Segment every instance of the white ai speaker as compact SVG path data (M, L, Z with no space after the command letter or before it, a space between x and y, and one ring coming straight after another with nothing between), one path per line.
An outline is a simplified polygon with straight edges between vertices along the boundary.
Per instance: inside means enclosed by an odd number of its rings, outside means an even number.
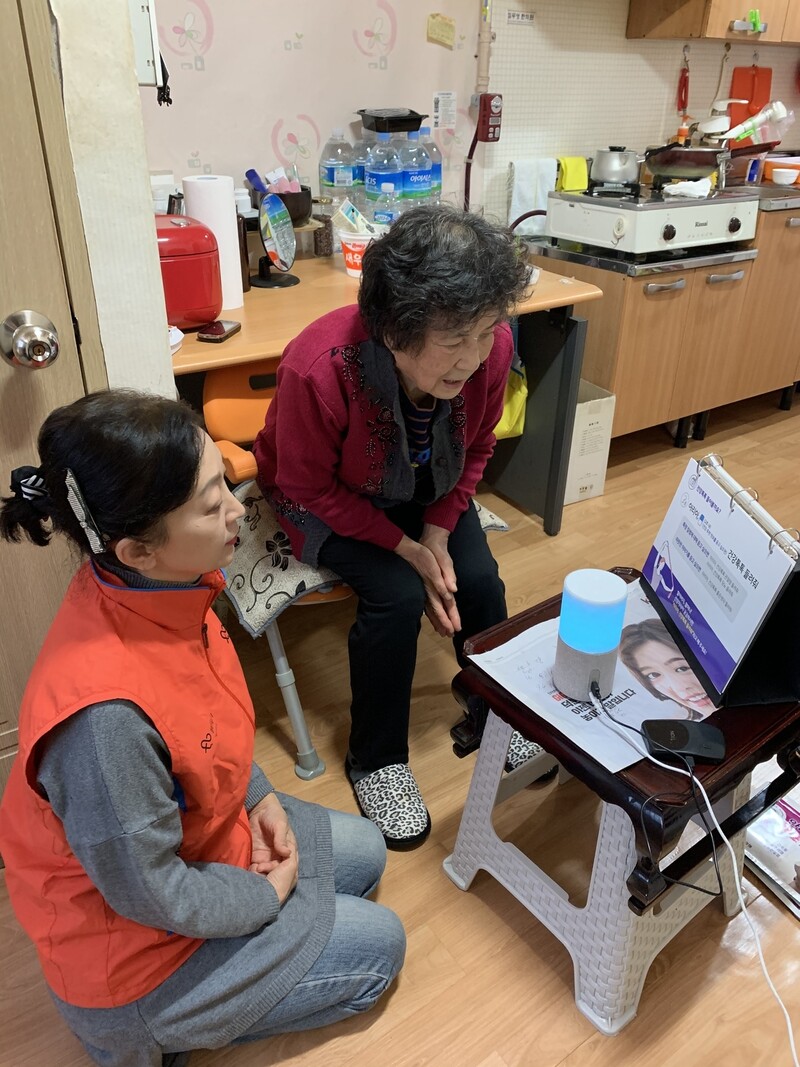
M602 699L611 694L627 598L627 585L621 577L601 569L581 569L569 573L564 582L553 680L557 690L573 700L589 701L591 683L597 681Z

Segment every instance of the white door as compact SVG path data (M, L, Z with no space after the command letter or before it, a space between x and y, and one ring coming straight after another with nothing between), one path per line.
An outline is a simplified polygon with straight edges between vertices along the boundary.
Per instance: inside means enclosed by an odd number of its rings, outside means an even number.
M36 310L56 325L61 352L50 368L35 370L15 368L0 360L0 495L7 496L11 468L25 464L37 464L36 434L45 416L54 408L75 399L86 391L73 325L56 220L52 207L45 152L40 137L36 94L30 80L26 44L16 3L0 5L0 64L4 88L0 95L0 129L3 133L0 157L0 188L3 202L0 211L0 321L18 310ZM46 548L0 541L0 588L3 602L0 617L0 792L7 777L16 744L16 713L30 668L76 564L59 538ZM51 180L73 182L73 175L58 167Z

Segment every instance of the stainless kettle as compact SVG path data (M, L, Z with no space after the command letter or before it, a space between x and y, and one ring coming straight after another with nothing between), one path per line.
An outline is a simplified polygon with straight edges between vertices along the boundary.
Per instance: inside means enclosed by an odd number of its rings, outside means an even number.
M593 182L619 183L637 183L639 178L641 158L633 151L629 151L619 146L611 146L607 149L601 149L596 151L591 163L590 177Z

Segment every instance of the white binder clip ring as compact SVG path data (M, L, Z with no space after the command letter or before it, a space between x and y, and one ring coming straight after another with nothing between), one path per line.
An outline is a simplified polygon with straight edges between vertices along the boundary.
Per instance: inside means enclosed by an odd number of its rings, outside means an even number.
M733 511L736 498L743 493L749 494L754 501L758 501L758 492L752 487L740 488L736 493L731 495L730 504L730 510Z
M776 539L782 534L794 534L793 540L800 541L800 531L796 528L790 527L788 528L782 528L771 535L769 541L769 554L772 554L773 548L777 541ZM793 554L795 554L793 549Z
M698 473L702 468L709 467L717 467L724 468L724 462L722 457L718 454L714 453L710 453L701 459L696 461L698 469Z

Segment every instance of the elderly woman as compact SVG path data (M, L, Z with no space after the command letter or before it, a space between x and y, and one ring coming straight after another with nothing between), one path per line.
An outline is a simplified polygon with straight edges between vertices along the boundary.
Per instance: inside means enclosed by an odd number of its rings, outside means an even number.
M352 724L346 766L361 812L379 826L389 847L399 849L418 846L430 831L430 818L409 765L408 728L417 641L423 612L439 635L452 638L459 663L466 638L506 618L504 587L471 500L493 448L513 349L507 313L526 288L527 268L511 237L482 218L447 207L422 206L407 213L365 251L358 305L341 308L315 321L287 346L278 370L276 395L254 447L261 487L273 505L298 559L332 568L358 596L357 616L349 637Z

